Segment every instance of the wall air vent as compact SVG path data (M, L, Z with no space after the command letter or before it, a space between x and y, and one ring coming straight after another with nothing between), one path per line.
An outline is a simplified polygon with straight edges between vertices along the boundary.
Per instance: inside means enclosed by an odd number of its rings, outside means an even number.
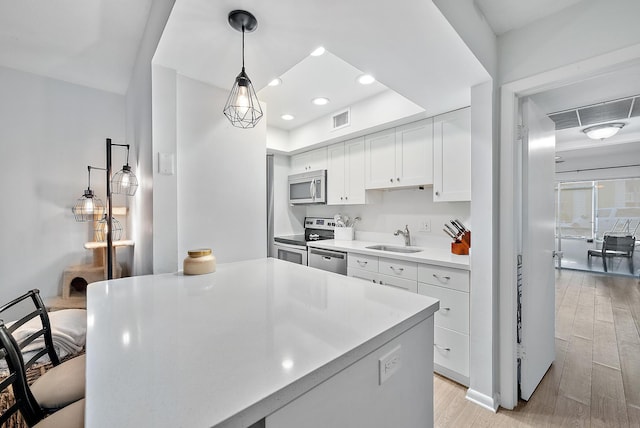
M346 109L333 115L332 118L332 130L334 130L349 126L350 124L350 109Z

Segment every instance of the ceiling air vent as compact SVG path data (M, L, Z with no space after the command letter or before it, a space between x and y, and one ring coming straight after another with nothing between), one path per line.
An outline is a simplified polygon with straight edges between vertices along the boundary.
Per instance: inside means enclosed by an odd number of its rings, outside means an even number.
M345 127L350 125L350 109L345 110L340 112L332 116L332 130L334 130Z
M632 99L625 99L577 109L580 117L581 125L585 126L629 117L630 108L632 107Z
M560 130L580 126L579 120L575 110L571 110L571 111L559 113L551 114L548 117L554 121L556 126L556 130Z

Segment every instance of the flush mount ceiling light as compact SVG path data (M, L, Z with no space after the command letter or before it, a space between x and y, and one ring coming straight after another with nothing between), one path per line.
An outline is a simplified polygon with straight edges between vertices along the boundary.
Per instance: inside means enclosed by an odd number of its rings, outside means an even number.
M362 84L363 85L367 85L371 84L375 82L375 78L372 76L368 74L363 74L357 78L358 83Z
M321 46L317 48L309 55L314 56L320 56L324 54L325 52L325 48Z
M610 123L592 126L582 130L589 138L594 139L598 139L602 140L613 136L618 133L619 130L623 128L625 124L621 122L617 122L613 123Z
M282 80L279 78L275 78L269 82L268 86L275 87L273 86L278 86L282 84Z
M294 119L295 117L292 115L288 114L284 114L280 117L284 120L289 121Z
M236 78L223 111L225 115L235 127L246 128L253 128L259 121L263 115L258 99L253 86L248 76L245 71L244 58L244 38L245 32L253 32L257 26L257 20L251 13L241 10L235 10L229 13L228 20L231 27L238 31L242 31L242 68L240 73Z
M320 106L325 105L329 103L329 99L324 97L319 97L312 99L312 103Z

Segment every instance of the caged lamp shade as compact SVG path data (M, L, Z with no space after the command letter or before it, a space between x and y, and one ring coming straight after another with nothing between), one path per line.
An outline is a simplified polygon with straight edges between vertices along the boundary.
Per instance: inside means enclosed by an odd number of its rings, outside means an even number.
M130 166L127 163L123 168L114 175L111 181L112 188L112 192L116 194L123 194L129 196L134 196L138 187L138 182L137 177L133 173Z
M94 231L94 239L98 242L103 242L107 240L107 236L109 225L108 218L106 213L101 220L97 222ZM111 219L112 225L112 239L115 241L121 240L123 237L123 229L122 225L116 218L112 217Z
M105 207L101 200L95 197L92 190L89 188L84 191L83 196L77 200L72 210L72 211L77 222L85 222L97 220L105 211Z

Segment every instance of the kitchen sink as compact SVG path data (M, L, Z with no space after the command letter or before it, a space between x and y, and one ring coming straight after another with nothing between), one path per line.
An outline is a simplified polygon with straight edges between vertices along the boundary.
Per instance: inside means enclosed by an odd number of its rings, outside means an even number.
M420 248L412 247L402 247L386 245L374 245L366 247L368 249L384 251L390 252L405 253L414 253L424 251Z

